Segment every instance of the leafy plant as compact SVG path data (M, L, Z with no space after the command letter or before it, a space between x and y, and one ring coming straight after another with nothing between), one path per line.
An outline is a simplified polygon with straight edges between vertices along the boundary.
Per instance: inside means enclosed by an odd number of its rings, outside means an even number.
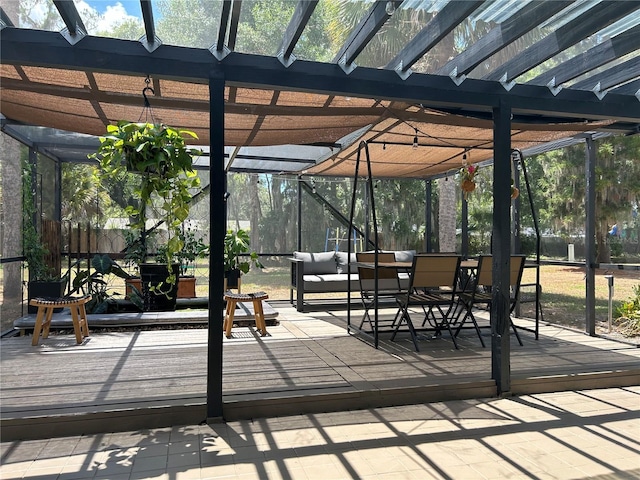
M224 271L227 272L234 270L239 270L243 273L248 273L252 265L258 268L263 268L263 266L259 261L258 254L254 251L250 251L250 238L247 231L240 229L235 232L230 228L225 235L224 244ZM241 257L248 257L248 260L240 260Z
M147 205L156 200L162 222L167 226L168 238L163 252L168 271L167 284L169 289L178 281L171 267L172 258L185 246L180 236L182 224L189 215L191 196L190 190L199 186L199 179L193 167L193 157L202 154L198 149L187 148L184 135L197 138L195 133L185 130L178 130L162 124L136 123L122 121L115 125L107 125L107 135L100 138L101 145L96 152L88 157L99 160L103 174L110 178L120 177L128 172L134 172L140 174L141 181L136 193L141 198L138 207L128 206L126 212L136 220L130 224L131 228L144 232L147 218L146 211Z
M126 271L106 254L96 254L91 260L90 267L85 270L80 271L75 277L72 283L72 288L71 295L79 293L92 296L92 298L86 305L87 312L92 313L106 313L113 298L108 292L108 285L105 277L109 275L114 275L120 278L127 279L132 277ZM131 300L138 308L142 309L142 303L139 295L137 298L138 302L136 302L135 296L130 296Z
M43 243L34 221L37 214L31 182L31 175L32 167L26 160L22 160L22 166L23 216L22 227L23 225L22 237L23 253L28 271L30 281L52 281L60 279L52 267L46 261L49 251Z
M155 232L147 231L146 230L144 239L141 231L137 229L132 229L124 232L125 238L124 260L126 265L133 268L137 271L139 271L139 264L146 262L149 255L149 251L153 251L156 243L155 236Z
M627 301L622 303L616 310L617 317L616 322L620 327L622 333L627 336L631 336L640 335L640 285L633 286L633 292L635 296L631 298Z
M200 237L197 237L195 233L190 229L183 229L180 234L180 238L183 244L182 249L173 256L172 261L180 262L180 274L185 275L187 271L189 264L194 262L198 258L204 258L208 253L208 247ZM162 260L166 258L166 246L160 246L157 251L158 258Z

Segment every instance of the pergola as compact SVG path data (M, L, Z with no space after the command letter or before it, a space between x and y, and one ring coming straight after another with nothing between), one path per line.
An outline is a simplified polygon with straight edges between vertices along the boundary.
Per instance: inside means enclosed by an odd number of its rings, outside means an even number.
M155 93L150 99L156 119L173 126L195 131L210 153L199 161L211 170L211 225L225 225L225 172L232 171L353 176L359 144L367 142L374 177L434 178L459 169L465 152L472 162L494 161L493 271L495 288L492 312L492 376L501 392L508 392L510 385L507 287L509 275L511 150L526 151L560 139L586 142L587 214L587 314L594 325L595 203L595 153L592 136L603 133L631 134L640 132L640 1L472 1L418 0L366 2L367 8L331 62L296 59L296 47L320 2L300 0L277 49L272 56L236 51L238 28L247 2L223 0L209 48L164 44L157 34L153 1L139 1L146 35L136 41L90 35L73 1L53 0L65 27L62 31L35 30L16 26L5 9L0 9L2 130L38 151L60 161L81 162L95 149L106 125L125 119L138 120L143 104L141 92L147 78ZM208 385L207 416L222 416L222 276L210 276ZM417 34L382 65L358 66L355 61L375 38L383 39L402 9L427 12L427 20ZM478 21L492 27L460 53L439 62L428 60L440 44ZM224 228L211 231L211 252L222 252ZM222 271L222 254L210 256L210 269Z

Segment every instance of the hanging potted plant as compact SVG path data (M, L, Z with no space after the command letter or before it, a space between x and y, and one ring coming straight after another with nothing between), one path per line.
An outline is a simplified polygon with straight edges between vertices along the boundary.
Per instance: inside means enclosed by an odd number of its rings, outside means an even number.
M178 130L163 124L121 122L107 126L107 135L100 138L101 146L90 157L98 160L103 174L110 177L120 178L129 172L140 174L140 185L136 190L140 200L137 207L129 206L126 211L134 220L130 223L130 227L145 233L147 222L147 206L153 205L159 214L156 219L166 227L167 237L164 242L162 263L143 262L139 264L141 276L145 309L154 311L175 309L180 264L173 260L183 247L183 241L180 236L182 223L187 219L190 210L191 190L199 186L199 179L193 167L193 158L201 154L199 150L187 147L184 136L198 138L192 131Z
M461 180L461 188L463 191L465 200L469 199L468 198L468 194L474 191L476 187L475 177L479 168L473 165L464 165L460 170Z
M249 272L252 265L258 268L263 268L263 266L259 261L258 254L254 251L250 251L250 238L247 231L240 229L236 231L229 229L226 233L224 241L224 261L225 289L235 288L239 288L241 275Z

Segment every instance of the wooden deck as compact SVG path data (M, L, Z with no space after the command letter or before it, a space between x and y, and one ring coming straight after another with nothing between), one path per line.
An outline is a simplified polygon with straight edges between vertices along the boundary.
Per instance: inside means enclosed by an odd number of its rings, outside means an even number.
M483 349L473 331L462 331L457 351L445 334L442 338L420 340L421 352L415 352L408 333L391 342L382 334L380 349L374 349L367 338L346 334L346 311L339 310L301 314L285 303L273 304L278 313L278 325L268 327L269 337L260 337L252 326L233 329L233 338L224 340L223 398L225 420L297 414L458 399L496 396L496 387L490 376L491 348ZM37 438L200 423L206 420L207 329L191 327L187 329L108 332L95 331L79 346L72 335L52 335L34 347L29 336L1 339L1 440ZM530 332L522 332L524 348L512 341L512 394L519 394L602 387L638 385L640 379L640 349L634 346L547 326L541 327L539 341ZM351 313L357 319L362 312L358 310ZM515 323L531 325L520 318Z

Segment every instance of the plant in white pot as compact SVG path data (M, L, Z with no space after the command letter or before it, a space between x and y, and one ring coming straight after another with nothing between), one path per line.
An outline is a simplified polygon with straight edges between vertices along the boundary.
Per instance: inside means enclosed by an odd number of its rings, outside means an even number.
M193 167L193 159L202 152L186 145L185 136L197 138L195 133L185 130L178 130L163 124L121 122L107 126L107 135L100 138L101 146L90 157L98 160L104 175L117 178L130 173L140 174L140 185L136 192L140 198L138 206L127 206L127 213L134 219L129 226L145 233L147 221L147 205L155 204L161 222L167 228L167 237L163 248L164 258L162 264L144 263L139 264L146 310L154 310L174 308L179 274L179 263L174 263L174 258L182 249L181 226L189 214L192 190L199 186L200 181ZM168 305L155 306L156 301L164 303L159 297L164 297L172 303ZM145 279L145 272L151 276ZM162 275L162 266L166 273Z

